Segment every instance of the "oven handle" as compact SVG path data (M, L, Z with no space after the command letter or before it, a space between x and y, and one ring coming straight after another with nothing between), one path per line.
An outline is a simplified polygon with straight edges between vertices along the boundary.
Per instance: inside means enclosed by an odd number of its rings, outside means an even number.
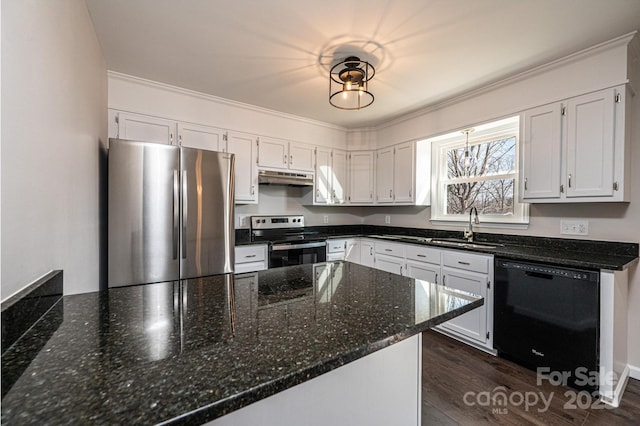
M271 251L283 251L293 249L297 249L314 248L326 246L326 242L312 242L314 243L291 244L279 244L270 246Z

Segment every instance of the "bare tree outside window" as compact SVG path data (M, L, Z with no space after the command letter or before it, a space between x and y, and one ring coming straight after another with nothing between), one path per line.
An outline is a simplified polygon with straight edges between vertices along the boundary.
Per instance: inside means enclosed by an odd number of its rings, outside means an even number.
M512 116L439 135L416 142L428 144L432 152L432 170L431 219L432 223L466 223L471 208L476 206L482 226L500 227L502 223L511 226L518 226L529 223L529 204L519 202L518 159L518 149L520 129L519 116ZM467 146L469 155L465 156Z
M498 215L505 216L514 214L514 190L515 178L506 175L515 174L516 160L516 137L512 136L502 139L489 141L469 146L469 152L470 162L469 167L465 167L465 146L448 149L446 155L447 178L446 191L446 214L465 214L471 206L476 206L480 215Z

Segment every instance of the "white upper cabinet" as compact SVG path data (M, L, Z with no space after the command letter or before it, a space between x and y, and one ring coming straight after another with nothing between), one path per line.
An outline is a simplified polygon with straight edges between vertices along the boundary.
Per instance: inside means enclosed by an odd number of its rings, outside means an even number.
M420 149L421 156L417 157L416 152L416 143L412 141L381 149L376 151L375 181L376 191L376 203L381 204L411 205L416 204L426 205L430 203L429 195L430 177L430 149ZM420 179L416 177L416 163L421 163ZM416 201L416 188L420 188L421 194L420 201Z
M569 99L565 101L539 107L524 112L521 131L523 142L519 172L521 201L536 203L563 202L592 202L629 201L630 158L629 153L630 137L628 129L629 98L626 86L618 86Z
M313 204L328 204L330 201L332 176L333 176L331 160L331 150L327 148L319 147L316 150L315 188Z
M213 127L194 124L182 123L178 123L178 142L180 146L191 148L202 149L221 152L227 152L227 143L225 130Z
M613 195L614 173L614 138L615 90L610 89L570 99L567 104L567 197L609 197Z
M393 147L388 147L378 150L376 153L376 164L375 168L376 172L376 203L393 203L393 189L394 167L394 158Z
M314 146L272 138L260 137L258 145L258 166L262 168L305 171L312 172L314 169Z
M314 146L304 144L296 142L289 142L289 168L295 170L314 172Z
M374 179L374 151L355 151L348 154L349 160L349 191L348 200L350 204L372 204L374 201L373 197Z
M524 194L524 200L530 200L541 198L558 198L560 194L560 180L562 149L562 122L561 118L562 106L560 102L535 108L524 112L521 122L521 132L523 144L521 165L520 194Z
M415 199L415 193L414 189L415 181L415 144L411 142L396 145L394 148L394 198L394 203L413 203Z
M343 150L338 150L334 149L332 152L332 168L333 172L331 197L334 204L345 204L347 200L348 169L347 168L347 152Z
M252 135L238 132L229 132L227 138L228 148L228 152L235 154L235 200L236 204L258 204L258 183L256 161L257 149L256 145L257 137Z
M289 142L284 140L270 138L264 137L260 137L258 143L258 166L267 168L282 169L288 169L289 167L288 150Z
M113 116L117 124L117 138L124 139L165 144L176 144L175 138L177 126L177 122L160 118L118 111Z
M347 152L342 150L333 150L329 148L317 147L315 150L315 187L313 204L345 204L347 199L346 197L347 183Z

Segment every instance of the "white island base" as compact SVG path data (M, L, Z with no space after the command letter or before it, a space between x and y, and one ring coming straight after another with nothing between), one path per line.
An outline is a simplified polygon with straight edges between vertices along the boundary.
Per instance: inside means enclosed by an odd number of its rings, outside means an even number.
M207 423L211 426L231 426L250 425L273 426L318 426L365 425L369 426L406 425L421 425L421 380L422 334L416 335L288 389Z

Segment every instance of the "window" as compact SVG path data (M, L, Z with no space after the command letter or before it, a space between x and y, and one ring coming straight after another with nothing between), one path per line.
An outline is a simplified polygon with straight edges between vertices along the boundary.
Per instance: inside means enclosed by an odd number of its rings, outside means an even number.
M519 117L514 117L451 133L425 140L431 144L433 164L432 193L431 221L441 221L468 222L469 208L476 207L482 224L528 224L528 204L518 203L518 160Z

